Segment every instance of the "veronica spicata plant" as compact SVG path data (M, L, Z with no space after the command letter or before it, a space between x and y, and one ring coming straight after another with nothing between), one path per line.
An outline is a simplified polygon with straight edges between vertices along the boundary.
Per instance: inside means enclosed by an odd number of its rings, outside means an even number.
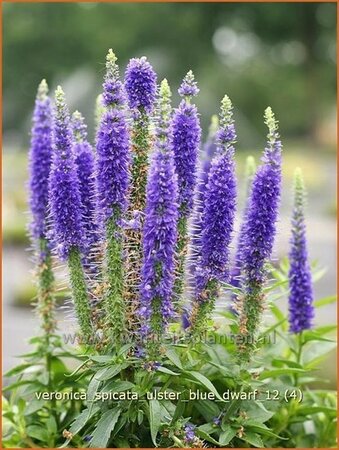
M122 83L119 78L119 70L116 62L117 58L111 49L106 56L106 74L103 86L103 101L105 108L102 114L96 139L97 157L97 181L99 216L103 226L106 239L105 260L104 267L105 291L104 304L106 320L104 327L107 338L119 341L126 330L126 304L123 298L123 274L122 259L123 229L122 222L124 213L127 207L127 193L129 186L129 165L130 161L128 128L125 110L124 111L125 100Z
M306 229L304 212L306 193L301 170L299 168L295 170L294 185L294 205L292 223L292 228L291 247L289 255L290 262L289 279L290 288L289 303L289 316L290 330L294 333L300 333L304 330L312 328L312 320L314 316L312 278L308 256L306 236Z
M30 197L29 200L32 216L32 220L30 226L30 232L32 243L34 247L37 271L37 278L38 294L37 309L41 319L41 324L46 334L55 332L55 306L54 275L52 269L52 262L51 247L48 241L48 181L50 173L52 158L52 111L50 99L48 96L48 87L46 81L42 80L38 88L33 118L33 122L29 160L30 171L29 188Z
M243 279L244 293L241 299L241 303L237 306L239 310L239 332L243 339L238 346L242 358L249 359L255 347L256 336L264 307L264 286L267 276L267 271L265 265L270 259L275 238L281 189L281 143L278 131L278 124L270 107L265 110L265 122L269 131L267 138L267 146L264 152L263 163L258 169L253 180L246 219L245 234L241 244L243 252L241 258L243 270Z
M229 280L229 248L232 237L236 205L236 184L234 154L234 144L236 139L231 102L226 95L221 104L220 127L217 133L217 140L218 146L209 171L207 188L203 198L203 209L201 227L201 242L199 259L195 271L195 290L190 322L193 333L200 332L206 325L206 320L213 310L220 286L220 282Z
M128 331L133 333L140 325L137 311L140 305L139 290L141 279L142 241L142 230L144 222L145 212L148 157L152 147L151 125L153 121L152 115L154 110L157 86L157 77L153 68L145 57L131 59L126 69L124 86L127 96L127 100L132 122L131 127L131 162L130 166L131 178L131 183L129 195L128 224L125 230L126 237L125 250L128 265L124 278L124 293L127 304Z
M143 262L141 275L142 279L140 300L141 306L139 310L142 334L146 335L151 332L159 334L163 332L168 322L174 315L173 293L174 271L174 257L177 238L178 202L178 191L177 176L175 172L174 157L168 138L168 131L171 109L170 103L171 93L167 80L162 80L158 102L159 116L156 132L156 139L155 148L150 166L146 195L145 221L143 231Z
M178 108L174 112L171 127L170 143L174 154L175 168L178 178L179 202L178 239L177 250L178 264L175 285L176 294L180 297L183 289L184 279L184 270L188 246L187 229L188 220L193 207L193 198L196 181L196 175L198 152L200 144L201 134L200 122L197 107L191 103L191 99L199 93L192 71L189 71L185 77L178 91L179 95L183 98Z
M182 99L178 107L172 111L170 87L165 79L157 87L157 75L145 57L132 59L127 66L124 80L120 79L116 55L110 49L107 55L103 91L96 105L95 152L89 142L83 117L77 112L70 118L63 91L57 88L53 113L44 81L39 87L34 114L30 154L30 203L32 214L30 232L36 255L38 290L38 307L43 336L34 339L36 349L6 375L15 378L5 391L12 395L4 401L4 446L9 448L46 447L99 448L325 448L335 446L336 418L336 396L330 387L312 389L324 377L318 375L319 361L336 346L331 337L334 326L317 326L315 309L335 302L335 297L315 299L313 284L320 272L308 259L304 210L305 191L300 171L295 174L291 243L288 257L272 262L273 245L277 235L281 189L281 144L277 122L270 107L265 110L265 120L268 130L267 144L260 164L256 170L253 158L247 158L245 180L236 176L236 134L232 103L227 95L222 99L219 120L214 117L206 145L200 150L201 129L198 108L191 102L199 90L190 70L178 90ZM54 312L55 302L54 259L67 264L75 315L82 340L67 348L57 331ZM245 194L239 233L235 232L238 184ZM60 396L45 400L42 393L57 392ZM68 366L69 358L80 363L72 372ZM281 300L289 304L288 316L280 308Z

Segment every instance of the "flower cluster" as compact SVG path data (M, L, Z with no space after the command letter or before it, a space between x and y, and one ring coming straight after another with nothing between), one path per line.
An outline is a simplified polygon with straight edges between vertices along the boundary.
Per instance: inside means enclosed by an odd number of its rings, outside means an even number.
M56 89L55 98L56 105L55 112L55 118L53 128L53 158L51 172L49 180L49 194L52 219L53 235L57 250L61 258L66 259L73 247L78 248L84 248L85 242L85 237L81 215L82 210L80 190L73 151L73 135L69 113L65 101L65 96L60 86Z
M127 67L125 75L125 87L127 94L129 107L133 110L142 109L149 113L153 111L154 104L156 96L156 75L152 67L145 56L140 58L135 58L131 59Z
M177 200L178 196L177 179L174 166L173 153L170 147L166 133L168 127L170 107L170 89L165 79L160 87L158 135L154 152L151 162L146 195L146 201L145 222L143 232L143 257L141 295L141 306L139 310L142 324L141 329L142 334L148 333L151 326L154 332L161 332L163 327L173 315L172 291L173 287L174 263L174 254L176 242L178 209Z
M79 184L82 215L81 215L85 236L86 246L89 250L99 241L99 229L97 221L96 191L95 180L95 163L93 150L87 139L87 127L80 112L75 111L72 116L72 124L74 139L73 151L75 156L75 162Z
M268 142L263 157L263 163L258 169L253 180L247 213L246 224L243 237L241 238L242 254L240 258L242 265L243 276L241 281L244 291L244 295L241 302L235 305L235 309L240 312L240 333L248 343L239 342L239 348L244 359L249 359L255 343L261 316L264 307L263 288L267 275L266 264L270 259L275 238L281 189L281 143L279 135L277 122L271 108L267 108L265 112L265 122L268 128Z
M193 204L193 195L196 179L196 169L199 145L200 145L201 131L198 113L195 105L191 104L186 96L196 95L199 91L194 80L192 72L188 72L179 90L180 95L185 96L176 110L175 110L172 122L171 137L171 145L174 153L175 167L178 176L179 194L180 215L186 217L190 214Z
M301 170L297 169L295 173L294 194L294 205L292 221L292 228L291 247L289 255L290 264L289 277L290 290L289 301L289 319L291 332L295 333L299 333L312 327L312 320L314 316L312 278L308 258L306 235L306 228L304 216L304 212L305 198L306 194Z
M216 153L212 160L208 176L208 182L203 200L203 210L201 218L201 243L198 251L199 255L195 269L195 289L194 296L195 306L192 312L191 325L195 330L202 328L208 314L213 310L220 283L228 280L229 272L229 248L232 237L236 205L236 184L234 154L234 145L236 138L232 115L232 105L230 100L226 95L221 104L220 127L216 135L217 146Z
M257 172L252 157L247 160L246 202L232 271L230 253L236 209L237 185L235 170L235 149L236 135L231 100L226 96L222 99L219 119L214 117L199 167L198 161L201 132L197 107L190 102L199 91L192 72L188 71L178 91L183 100L172 113L170 88L166 80L162 81L153 115L157 89L155 72L145 57L131 60L127 66L124 82L120 80L116 56L110 49L106 58L106 73L97 109L96 153L91 149L83 116L76 111L70 119L62 88L57 88L55 113L52 118L45 81L40 84L34 115L30 160L31 168L31 206L33 217L32 234L37 238L47 236L61 258L69 262L75 305L82 331L88 336L92 327L103 331L105 338L112 337L117 341L124 332L147 338L151 334L162 334L171 320L176 320L179 311L184 328L199 334L206 326L222 288L230 284L237 287L236 306L240 334L255 339L263 307L264 286L275 237L281 186L281 144L276 120L270 108L265 111L265 121L269 129L267 146ZM303 187L298 175L296 183L296 197L293 220L290 279L290 315L291 331L296 332L309 328L313 317L311 277L307 259L303 205ZM90 262L98 267L87 275L96 279L87 284L83 270L89 250L94 247L98 253ZM185 266L188 270L189 304L179 303L183 301ZM133 350L146 358L149 348L138 344ZM254 346L240 344L239 349L249 358ZM99 300L90 312L88 298ZM51 230L48 230L47 209L50 208ZM97 324L92 318L102 317Z
M103 85L104 92L103 97L106 108L102 115L97 135L97 165L96 169L97 175L98 201L98 205L100 213L103 217L104 222L116 215L118 218L125 209L127 205L127 192L129 184L129 138L127 122L123 106L122 86L118 78L119 74L114 53L110 50L106 59L106 74L105 81Z
M39 86L35 106L33 118L33 124L31 136L31 144L29 157L30 175L29 185L30 199L30 207L32 215L31 232L34 238L38 239L46 237L47 231L47 213L49 197L48 190L48 182L52 158L52 130L51 103L48 95L48 87L46 81L43 79Z

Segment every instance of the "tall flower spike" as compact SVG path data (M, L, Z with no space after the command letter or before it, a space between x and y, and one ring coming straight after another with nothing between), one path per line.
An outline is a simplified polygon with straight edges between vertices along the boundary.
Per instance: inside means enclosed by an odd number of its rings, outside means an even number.
M72 149L73 139L69 113L66 105L64 92L59 85L55 93L55 113L53 131L53 160L49 184L50 205L53 228L53 238L57 245L57 250L61 258L68 261L72 289L75 308L81 332L86 339L91 337L91 316L87 293L87 288L81 263L80 249L84 249L85 237L81 217L81 199L77 174Z
M245 205L242 219L238 236L235 258L235 263L232 271L230 284L231 284L235 287L239 287L241 283L240 281L243 251L244 240L246 239L246 232L247 216L249 205L249 201L251 189L252 184L256 169L256 165L255 160L253 156L248 156L246 160L245 173Z
M215 139L219 126L219 119L217 115L212 115L208 136L200 155L199 161L198 177L195 189L194 196L192 218L192 222L189 228L189 245L187 262L188 260L188 287L189 291L194 290L195 283L195 279L194 277L196 265L201 251L202 216L204 204L204 197L208 180L208 176L211 165L211 162L215 154L217 147ZM190 297L192 297L193 293L189 292Z
M52 118L51 103L48 95L48 87L46 81L42 80L38 88L33 118L33 124L31 136L31 144L29 158L30 179L29 182L30 194L29 198L32 215L32 221L30 229L33 239L45 238L47 233L47 216L48 194L48 181L52 159L51 142L51 134Z
M236 205L236 183L234 153L234 146L236 139L232 110L232 103L226 95L221 102L220 123L220 128L217 134L217 150L211 164L204 202L202 221L201 250L195 273L196 287L191 317L191 326L193 334L199 333L205 328L207 318L213 310L215 301L218 295L220 283L229 279L229 248L232 237Z
M248 361L256 345L256 339L264 304L263 288L267 277L267 271L264 267L271 257L276 231L276 226L280 201L281 185L281 143L278 131L278 124L270 107L265 110L265 122L268 127L267 144L263 158L263 163L258 169L253 180L247 216L246 231L242 246L243 250L241 258L242 264L244 293L238 304L239 308L239 332L242 337L239 341L240 359Z
M123 86L119 78L119 71L116 61L116 56L110 48L106 58L106 73L103 88L103 97L105 110L102 116L97 136L97 178L98 200L107 239L105 273L107 284L107 289L104 303L106 312L108 333L112 339L116 341L120 340L126 328L125 308L122 291L123 287L122 248L123 231L122 226L122 218L127 206L127 195L129 184L129 139L127 121L124 110L124 98L122 90Z
M89 252L98 241L99 237L96 213L95 180L95 172L94 174L95 164L92 147L87 140L87 128L82 115L79 111L75 111L72 116L72 124L74 139L73 151L75 156L75 161L79 183L82 217L82 222L85 236L86 250Z
M168 142L168 130L170 111L170 91L167 81L165 80L161 83L159 103L159 121L157 129L156 147L152 158L147 186L145 220L143 232L143 254L141 295L139 312L142 324L141 329L142 336L146 336L151 331L159 335L164 329L168 321L173 315L173 306L172 302L174 271L174 256L176 241L178 208L177 199L178 195L177 188L177 179L174 166L173 155Z
M37 308L41 321L41 326L47 335L54 332L56 326L54 315L55 302L54 293L54 279L50 247L47 237L48 229L48 181L50 172L52 157L52 147L51 136L52 118L51 103L48 95L48 87L46 81L42 80L38 88L33 117L33 124L31 136L31 144L29 156L29 200L32 217L30 232L36 255L38 298Z
M138 59L131 59L125 73L125 89L130 110L132 116L131 133L132 140L131 145L132 152L131 173L131 182L129 196L130 202L127 217L126 237L125 242L126 266L124 282L124 293L128 306L127 314L129 319L128 328L133 334L138 328L137 322L139 318L137 312L139 305L139 289L141 281L142 246L142 229L144 220L148 163L148 157L153 144L153 138L150 133L151 114L153 112L157 86L157 77L152 67L145 57Z
M299 333L304 330L312 328L312 320L314 316L312 279L308 256L304 212L306 193L301 169L297 168L295 172L294 183L294 204L292 220L292 229L291 246L289 254L290 265L289 276L289 285L290 289L289 302L289 315L290 331L293 333Z
M178 244L177 247L178 260L177 267L177 275L175 283L175 290L178 297L182 294L184 281L185 258L186 258L188 246L187 227L188 219L192 211L194 189L196 182L196 176L198 152L200 144L201 134L200 120L196 106L190 103L190 99L199 92L191 70L184 79L178 91L180 95L184 97L179 106L175 111L173 116L171 130L171 145L174 155L175 167L178 178L179 198Z

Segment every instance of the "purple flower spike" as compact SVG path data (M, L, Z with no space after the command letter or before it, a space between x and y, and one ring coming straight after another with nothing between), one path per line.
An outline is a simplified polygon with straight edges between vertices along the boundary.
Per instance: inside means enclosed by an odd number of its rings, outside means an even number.
M47 231L47 226L46 221L47 217L48 195L48 182L52 158L52 129L52 119L51 102L47 95L48 89L47 82L43 79L39 86L35 103L29 160L30 181L29 179L30 205L32 216L32 222L30 228L33 238L38 239L46 237Z
M204 202L204 206L201 219L201 244L197 251L198 255L195 268L195 282L194 303L191 316L192 329L194 334L199 333L205 328L207 318L212 312L221 282L229 280L229 248L232 237L236 205L236 181L234 155L235 133L229 134L229 142L223 138L225 130L233 128L233 122L232 103L226 95L221 102L220 128L217 134L217 150L210 167Z
M73 151L75 156L75 161L79 182L82 210L82 219L84 230L86 237L86 244L89 250L97 241L99 237L96 216L95 178L94 174L95 164L92 147L87 140L87 127L80 112L75 111L72 116L72 123L74 139Z
M144 110L148 113L152 113L156 97L157 81L157 76L151 64L147 60L145 56L140 58L135 58L131 59L126 69L125 78L125 89L127 93L128 100L128 104L131 110L136 110L140 109Z
M293 333L299 333L305 330L312 328L312 320L314 316L313 295L312 279L310 267L308 261L308 256L306 236L306 228L304 216L304 210L306 193L301 170L297 169L295 173L294 194L294 206L292 220L292 228L291 247L289 255L290 264L289 277L290 294L289 297L289 315L290 331Z
M190 275L194 274L195 266L201 245L202 222L201 222L204 205L204 196L206 192L207 183L212 160L216 152L217 148L215 141L216 135L219 125L219 120L217 114L212 117L208 137L203 149L200 159L200 166L198 172L198 178L194 195L193 203L194 203L193 219L190 231L190 254L189 261Z
M229 135L230 139L229 141L220 138L226 130L233 126L232 111L232 105L230 100L226 95L222 102L220 120L220 128L217 134L217 147L216 154L212 161L208 178L208 183L204 200L204 207L202 219L201 252L200 270L198 270L197 286L197 290L196 294L199 300L203 300L200 296L208 281L214 280L221 281L227 281L229 274L229 247L232 237L236 204L236 184L234 154L235 133Z
M278 124L270 107L265 110L265 122L269 129L267 146L263 158L263 163L258 169L253 180L247 215L247 221L242 246L242 255L240 259L242 263L244 296L236 303L236 308L239 313L239 329L242 343L238 345L239 351L239 358L248 361L256 345L256 339L264 304L264 295L263 291L264 283L267 277L267 272L265 265L270 259L275 238L281 190L281 143L278 131Z
M265 150L263 158L264 165L260 166L253 180L251 196L249 202L246 230L246 237L243 242L243 253L242 257L247 289L251 290L252 286L260 284L265 280L266 274L264 269L264 265L269 259L271 255L276 231L276 225L280 200L281 184L281 143L277 129L277 123L270 107L265 112L266 123L269 129L268 140L268 144Z
M241 279L240 281L242 264L243 248L244 242L246 238L246 233L247 217L249 205L249 201L252 183L256 168L255 160L252 156L248 156L246 160L246 171L245 169L246 188L245 192L246 198L246 203L244 208L242 220L239 232L235 258L235 264L232 270L231 279L230 284L235 287L239 287L241 284ZM234 300L236 297L234 295Z
M55 241L59 255L63 259L67 258L72 247L80 248L84 248L85 240L81 217L81 200L78 179L72 150L73 138L69 114L65 101L65 95L59 85L55 93L55 100L56 104L53 131L53 160L49 184L49 191L52 221L53 223L53 238Z
M125 114L122 108L123 104L123 97L121 92L122 86L118 79L119 74L114 53L110 50L107 56L106 63L107 72L103 86L104 90L103 96L105 100L106 109L103 114L97 135L97 184L99 208L103 216L103 220L105 223L116 213L119 217L127 205L127 192L129 184L129 143L128 128Z
M198 152L200 144L201 134L201 130L198 112L196 106L191 104L187 99L181 101L179 107L175 110L172 122L172 131L171 146L174 154L175 166L176 172L178 176L180 216L187 218L192 210L193 202L193 195L196 179L196 171Z
M141 329L145 332L149 331L148 323L154 332L160 333L173 315L172 295L174 276L174 257L177 233L178 204L177 179L175 171L172 151L169 147L166 135L158 132L155 151L151 162L147 185L145 219L143 234L143 263L141 273L142 277L139 313L143 322L147 324ZM168 128L170 91L165 79L161 84L159 105L161 116L159 127Z
M113 52L110 48L106 58L106 73L105 80L103 84L103 105L107 107L122 106L124 105L125 101L123 93L123 87L122 83L119 78L119 69L116 63L117 59L116 55Z
M181 97L185 97L190 98L197 95L200 91L194 78L193 72L190 70L186 75L179 89L178 88L178 92Z

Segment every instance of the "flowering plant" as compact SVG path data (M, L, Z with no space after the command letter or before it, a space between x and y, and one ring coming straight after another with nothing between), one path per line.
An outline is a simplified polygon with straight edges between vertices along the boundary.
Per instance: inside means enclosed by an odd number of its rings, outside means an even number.
M38 292L37 309L41 324L41 335L31 341L37 348L25 358L25 362L6 374L17 378L6 389L12 394L4 406L4 447L74 447L78 448L185 447L329 447L335 444L335 394L330 390L315 390L310 387L317 379L316 370L321 360L335 344L328 335L335 327L314 327L314 309L333 302L333 297L314 301L312 285L318 274L308 262L304 209L305 189L300 168L295 174L291 245L288 257L275 265L272 259L281 194L282 149L277 121L270 107L263 114L268 129L267 144L257 169L253 157L248 157L246 171L246 201L239 233L235 236L235 218L237 206L236 131L231 100L226 96L222 99L219 117L214 117L206 146L201 150L201 130L198 110L193 101L199 90L192 71L187 73L178 91L182 99L176 110L171 107L171 90L166 79L157 86L157 75L145 57L130 60L122 82L115 54L110 49L106 59L106 73L96 115L98 121L94 149L88 141L84 117L77 111L70 117L62 87L56 89L53 112L45 80L40 84L34 112L30 157L30 204L32 215L30 233L36 259ZM77 345L71 348L60 338L56 321L54 262L58 259L67 264L70 290L77 324ZM281 297L288 297L289 311L287 318L278 305ZM235 239L237 249L234 258L230 248ZM272 312L268 321L264 311ZM74 360L81 363L74 369Z

